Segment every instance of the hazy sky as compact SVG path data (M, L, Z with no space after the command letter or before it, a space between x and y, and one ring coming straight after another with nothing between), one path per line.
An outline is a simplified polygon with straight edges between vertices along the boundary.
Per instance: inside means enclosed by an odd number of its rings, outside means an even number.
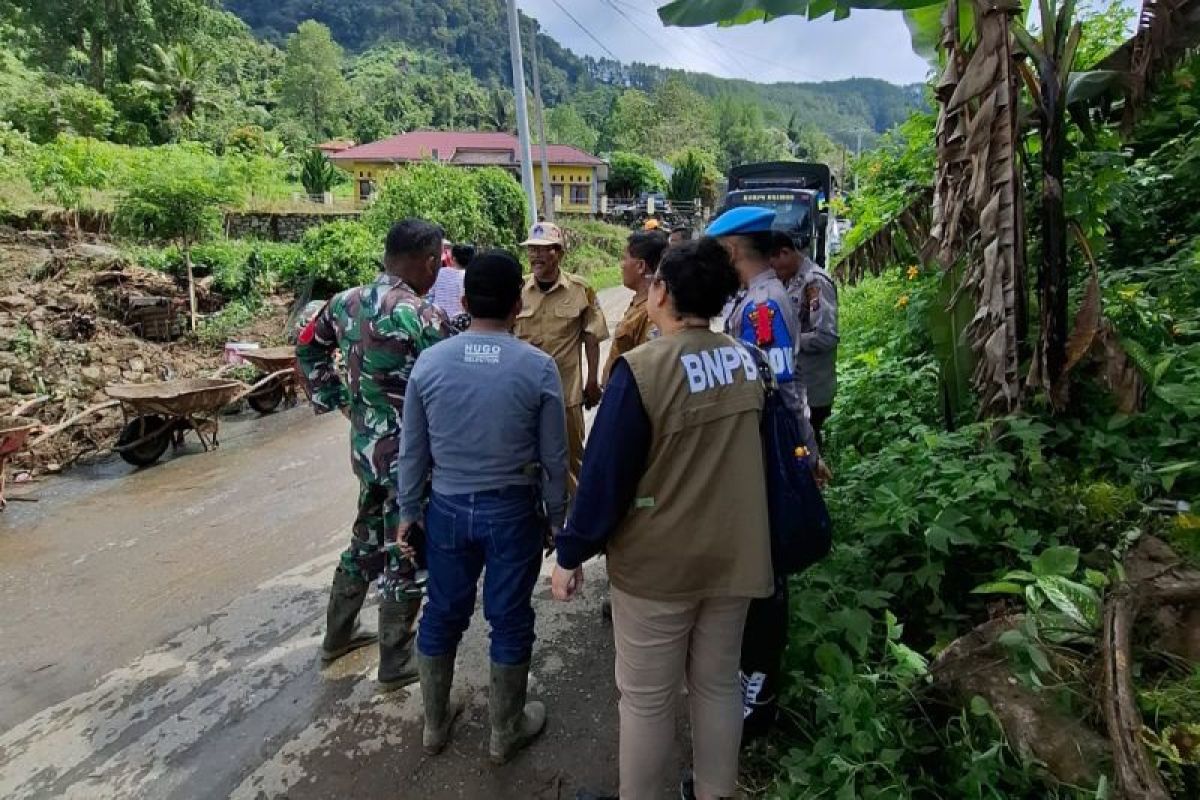
M700 29L664 28L655 11L668 0L518 0L519 8L536 19L552 37L578 54L607 57L606 48L623 62L636 61L764 82L836 80L851 77L874 77L902 85L926 80L929 66L911 51L909 35L899 12L853 11L848 19L834 23L831 16L811 22L799 17L786 17L768 23L724 28L713 26ZM571 13L593 36L587 35L563 10Z
M728 77L744 78L763 82L836 80L849 77L874 77L901 84L924 81L929 67L910 50L908 33L899 13L854 11L849 19L834 23L832 17L810 22L798 17L783 18L770 23L724 28L713 26L699 29L665 28L657 18L656 9L667 0L557 0L518 0L519 8L536 19L549 34L576 53L602 57L609 55L568 17L561 5L622 61L652 63Z

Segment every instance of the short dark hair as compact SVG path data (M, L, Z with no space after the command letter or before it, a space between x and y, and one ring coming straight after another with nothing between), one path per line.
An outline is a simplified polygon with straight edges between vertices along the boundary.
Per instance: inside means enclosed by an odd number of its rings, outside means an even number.
M769 258L776 252L773 247L775 231L768 230L750 233L742 235L748 242L752 249L764 258Z
M507 251L496 249L477 254L467 266L464 281L464 292L469 313L476 318L492 320L502 320L507 318L521 296L523 284L522 268L519 261Z
M778 255L783 249L789 249L799 252L805 251L810 246L811 238L808 234L802 233L789 233L782 231L772 231L772 246L770 256Z
M739 288L739 278L727 251L715 238L705 236L700 239L686 242L666 251L658 268L658 277L663 280L674 301L675 309L679 314L710 319L718 315L726 303Z
M795 250L799 249L792 236L785 232L781 231L772 231L772 238L771 255L774 256L786 249Z
M657 269L660 260L669 245L668 236L659 230L648 230L646 231L636 231L629 235L627 242L628 251L635 257L644 261L650 271Z
M670 232L670 234L680 234L684 241L690 241L693 237L693 233L692 228L685 226L674 227Z
M452 246L451 254L454 262L460 266L465 268L475 255L476 251L474 245L464 244L457 244Z
M439 226L419 218L407 218L393 224L386 238L385 254L389 258L412 255L419 255L429 252L440 251L444 238L444 230Z

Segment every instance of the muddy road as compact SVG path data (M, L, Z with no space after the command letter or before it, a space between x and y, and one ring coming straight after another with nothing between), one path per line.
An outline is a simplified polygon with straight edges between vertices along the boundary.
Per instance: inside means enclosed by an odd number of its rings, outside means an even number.
M38 503L14 503L0 518L0 798L321 798L354 795L412 798L566 798L580 785L615 787L617 734L611 632L600 616L604 567L590 564L586 596L572 604L554 604L544 583L534 595L538 618L531 693L546 700L551 720L543 738L510 765L493 769L486 761L487 634L478 613L459 653L455 692L467 703L448 751L430 760L420 750L420 695L417 687L386 696L375 694L376 651L368 647L321 671L317 659L329 579L349 532L356 492L349 470L345 422L338 414L315 418L303 407L262 419L250 415L225 422L220 452L205 454L193 443L153 468L135 471L115 460L12 492L38 497ZM619 318L629 295L620 289L602 294L607 317ZM373 601L364 616L374 623Z

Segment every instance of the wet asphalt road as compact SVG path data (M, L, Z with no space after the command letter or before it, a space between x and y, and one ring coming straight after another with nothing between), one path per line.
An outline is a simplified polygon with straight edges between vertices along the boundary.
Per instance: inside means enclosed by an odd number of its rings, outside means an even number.
M535 594L538 621L532 692L547 701L551 721L544 737L514 762L497 770L486 763L487 635L478 613L460 651L455 691L467 705L448 751L434 760L421 754L419 689L378 696L374 689L375 650L368 647L321 671L317 658L329 578L350 530L356 491L348 466L346 424L338 414L315 418L303 407L262 419L249 414L223 422L222 449L205 455L194 442L153 468L135 471L115 459L28 487L14 487L13 493L36 496L38 503L14 503L0 518L0 793L3 798L320 798L355 795L412 798L566 798L581 784L613 788L616 778L616 707L610 630L599 615L604 567L589 565L589 592L576 604L554 604L545 584ZM619 290L602 293L607 317L619 318L629 295ZM374 623L373 602L364 617Z

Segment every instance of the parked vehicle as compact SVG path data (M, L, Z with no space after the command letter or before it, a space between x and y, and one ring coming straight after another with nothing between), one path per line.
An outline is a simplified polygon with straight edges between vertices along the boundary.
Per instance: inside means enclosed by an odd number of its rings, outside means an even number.
M762 162L734 167L729 173L728 188L720 212L739 206L762 206L774 209L777 214L774 227L788 233L797 239L806 238L812 243L811 257L823 267L828 266L835 242L839 241L834 220L826 205L834 190L832 175L827 165L801 162Z

